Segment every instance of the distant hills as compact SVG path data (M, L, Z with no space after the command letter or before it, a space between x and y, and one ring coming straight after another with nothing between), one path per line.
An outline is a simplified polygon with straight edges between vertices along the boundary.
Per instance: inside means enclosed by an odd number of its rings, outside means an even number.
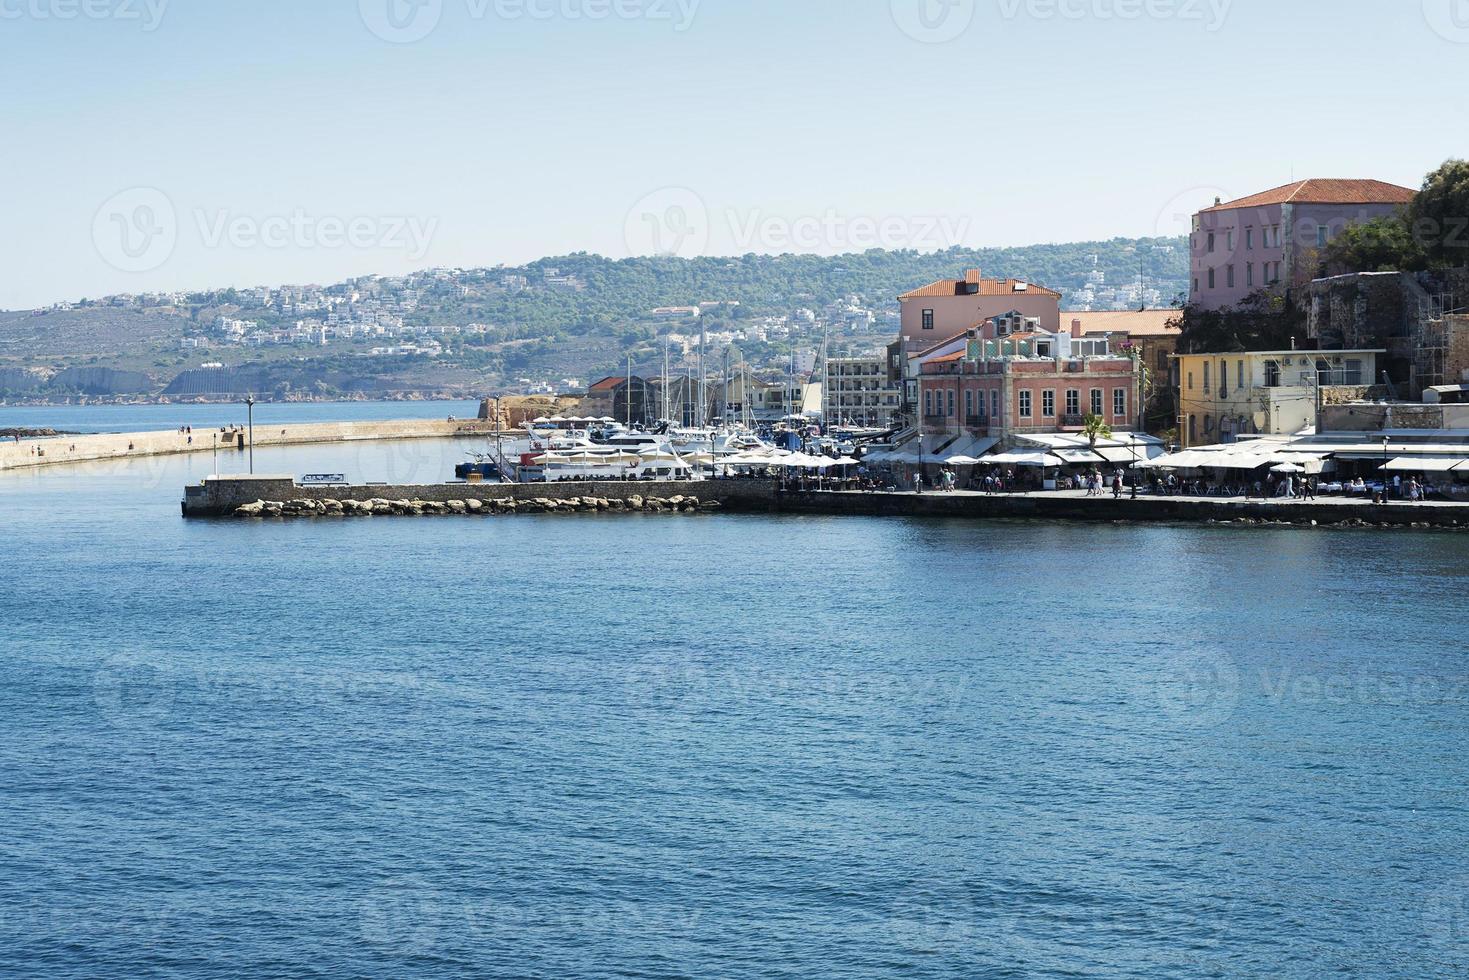
M829 324L837 349L872 348L891 332L898 293L978 267L986 276L1023 278L1063 292L1071 309L1092 297L1094 308L1111 308L1125 297L1112 290L1141 281L1165 305L1187 290L1188 253L1185 239L1151 238L922 253L878 250L834 257L806 255L612 259L585 253L547 258L519 267L431 270L402 277L366 277L332 285L217 290L185 294L109 297L45 311L0 312L0 399L41 401L83 398L230 397L242 383L266 398L372 397L471 394L609 373L625 367L627 355L646 366L662 359L661 336L690 328L653 315L654 309L720 303L703 317L706 328L742 335L748 325L780 323L780 341L736 340L741 356L756 366L783 366L793 346L815 346ZM220 333L221 318L245 321L258 331L253 342ZM286 336L293 331L325 338L325 343ZM871 324L864 328L846 318L855 310ZM370 323L376 333L345 328Z

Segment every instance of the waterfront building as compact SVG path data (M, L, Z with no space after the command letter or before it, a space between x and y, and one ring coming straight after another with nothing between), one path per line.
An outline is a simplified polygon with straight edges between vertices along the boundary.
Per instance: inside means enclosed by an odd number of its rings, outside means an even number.
M1228 442L1242 435L1287 435L1300 433L1317 426L1318 406L1361 399L1370 395L1382 350L1291 351L1178 354L1180 442L1185 447Z
M1061 294L1022 279L985 279L979 269L966 270L964 278L939 280L900 295L899 338L888 346L888 383L902 392L902 413L911 418L916 414L919 378L919 364L914 354L956 337L990 319L1013 311L1039 320L1042 327L1051 332L1059 332Z
M1086 415L1099 416L1115 431L1135 431L1142 369L1137 358L1112 352L1107 338L1084 338L1073 333L1049 330L1036 318L1012 311L918 355L923 434L952 437L963 435L1013 446L1021 436L1042 433L1081 433Z
M1063 321L1069 323L1072 334L1085 338L1106 338L1112 352L1120 354L1136 353L1144 368L1142 417L1157 431L1170 427L1177 416L1175 398L1177 386L1175 355L1181 334L1182 310L1167 308L1137 310L1062 312Z
M828 401L831 423L881 427L894 425L901 409L903 388L889 380L884 353L827 359L826 374L831 390Z
M1352 179L1306 179L1226 203L1216 198L1215 204L1192 216L1190 302L1209 311L1233 306L1265 287L1299 291L1317 276L1319 251L1352 225L1395 214L1415 198L1415 190L1376 180Z

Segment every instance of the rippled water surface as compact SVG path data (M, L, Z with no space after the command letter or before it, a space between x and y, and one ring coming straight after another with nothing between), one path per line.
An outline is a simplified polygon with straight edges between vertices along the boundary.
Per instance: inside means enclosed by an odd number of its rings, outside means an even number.
M1450 976L1469 970L1469 664L1469 543L1449 534L715 516L439 518L283 523L182 522L181 487L212 470L209 455L0 475L4 677L0 693L0 975L107 976L977 977ZM449 442L260 451L257 470L349 473L355 480L440 479L466 447Z

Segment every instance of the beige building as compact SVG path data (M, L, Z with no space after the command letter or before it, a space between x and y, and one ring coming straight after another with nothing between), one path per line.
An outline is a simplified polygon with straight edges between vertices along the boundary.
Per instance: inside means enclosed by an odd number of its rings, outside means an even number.
M826 375L830 388L828 406L832 424L851 424L864 426L887 427L894 423L902 407L902 386L889 380L885 353L875 353L870 355L828 359Z
M1288 351L1188 354L1176 356L1179 381L1179 441L1184 448L1232 441L1236 436L1254 434L1292 435L1317 425L1318 406L1364 396L1373 383L1381 350L1341 350L1333 351Z

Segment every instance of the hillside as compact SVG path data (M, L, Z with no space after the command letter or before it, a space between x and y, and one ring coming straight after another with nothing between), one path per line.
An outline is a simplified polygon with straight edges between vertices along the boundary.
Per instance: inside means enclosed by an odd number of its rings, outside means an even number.
M1182 239L1120 240L929 253L878 250L836 257L797 255L612 260L584 253L539 260L523 267L433 270L396 278L367 277L327 286L289 286L114 297L34 312L0 313L0 398L34 400L123 397L224 398L248 390L272 398L361 397L568 388L590 376L625 369L627 355L644 369L662 361L664 337L705 329L719 336L710 351L720 357L731 343L756 368L782 369L795 350L810 350L828 335L835 351L871 349L891 335L899 292L976 267L991 276L1024 278L1064 292L1067 308L1166 305L1186 289L1187 250ZM705 304L703 317L665 311Z

